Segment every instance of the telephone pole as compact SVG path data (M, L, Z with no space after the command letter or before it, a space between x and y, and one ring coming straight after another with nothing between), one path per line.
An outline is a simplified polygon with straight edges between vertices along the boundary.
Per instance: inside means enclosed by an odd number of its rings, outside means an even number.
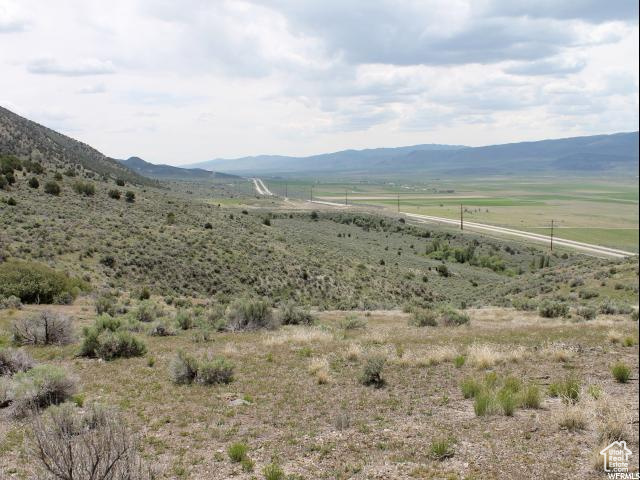
M463 230L463 206L461 203L460 208L460 229Z
M551 222L551 226L550 243L550 250L553 251L553 247L554 229L554 221L552 218Z
M348 205L348 192L349 191L345 190L345 206Z
M397 197L397 210L399 214L400 212L400 195L398 192Z

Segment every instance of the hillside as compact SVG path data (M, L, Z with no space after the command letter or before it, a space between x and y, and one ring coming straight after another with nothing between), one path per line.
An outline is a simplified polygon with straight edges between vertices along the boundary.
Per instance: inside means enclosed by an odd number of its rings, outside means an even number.
M80 167L90 173L109 177L113 179L120 178L127 181L142 184L151 184L152 181L142 176L123 165L118 161L108 157L88 145L73 139L18 115L0 106L0 155L14 155L21 159L39 162L45 166L63 169Z
M194 165L206 169L216 168L231 172L282 174L287 173L300 175L317 173L408 174L421 173L444 174L460 176L471 175L511 175L537 173L542 174L570 171L574 174L592 173L620 175L637 175L638 165L638 132L600 135L475 147L431 145L420 145L409 147L344 151L307 157L262 156L240 158L233 160L215 160Z
M57 459L62 445L82 462L90 455L106 457L124 444L119 479L343 479L451 477L452 465L461 465L466 478L511 478L521 458L547 458L549 442L559 438L555 454L589 459L601 449L598 433L625 435L636 452L638 399L637 258L604 260L515 240L503 240L432 224L411 225L404 216L367 208L339 209L296 200L256 195L252 183L243 178L142 185L91 173L69 175L57 168L72 164L43 158L44 169L12 158L1 165L10 179L0 190L0 477L47 479L48 451ZM554 463L551 459L534 466L534 478L575 475L577 466L585 479L592 470L590 461ZM7 143L38 143L39 130L8 130ZM582 425L570 435L581 435L578 455L574 443L562 441L575 415ZM609 370L619 361L632 381L619 382ZM572 387L582 402L565 406L561 398ZM596 416L589 396L601 399ZM38 450L35 443L47 438L46 449Z
M158 179L177 179L200 180L222 180L237 179L237 176L218 172L214 172L198 168L183 168L161 164L154 164L146 161L138 157L133 156L125 160L119 160L122 164L141 175L151 178Z

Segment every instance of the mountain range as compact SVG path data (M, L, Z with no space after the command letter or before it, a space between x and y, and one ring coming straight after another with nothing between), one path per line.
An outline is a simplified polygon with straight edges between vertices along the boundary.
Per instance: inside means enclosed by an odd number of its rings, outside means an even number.
M457 145L418 145L405 147L352 150L302 157L264 155L231 159L218 159L189 165L198 168L223 170L227 172L241 174L369 173L377 174L392 173L431 173L457 175L500 175L563 172L584 173L606 173L638 176L638 132L632 132L513 143L476 147L468 147Z
M183 168L162 164L153 164L135 156L124 160L119 160L122 164L141 175L156 179L167 180L171 179L182 180L202 180L225 179L235 179L239 178L238 176L197 168Z
M106 156L94 148L0 107L0 154L9 154L54 165L58 167L83 169L105 177L120 178L137 184L151 184L157 180L178 179L204 180L232 178L236 175L281 174L303 175L308 174L430 174L459 176L474 175L561 174L582 175L620 175L638 177L638 131L633 132L514 143L477 147L431 144L400 147L342 151L303 157L264 155L231 159L219 159L178 167L167 165L157 165L135 157L120 161Z

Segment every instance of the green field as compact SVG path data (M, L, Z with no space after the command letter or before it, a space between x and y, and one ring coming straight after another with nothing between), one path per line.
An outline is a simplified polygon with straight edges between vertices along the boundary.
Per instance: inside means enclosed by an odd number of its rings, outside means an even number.
M398 211L416 213L458 219L462 204L466 220L547 234L552 220L557 228L557 235L564 238L634 251L638 251L638 188L636 179L579 179L560 181L548 178L491 178L473 180L427 179L411 182L405 179L383 180L321 179L266 179L267 186L276 194L284 195L285 187L289 198L309 199L313 190L313 199L363 206L378 207Z

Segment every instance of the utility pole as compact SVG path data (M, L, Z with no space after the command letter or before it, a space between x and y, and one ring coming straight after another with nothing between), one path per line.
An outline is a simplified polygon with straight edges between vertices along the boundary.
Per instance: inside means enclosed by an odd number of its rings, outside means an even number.
M550 243L550 250L553 251L553 247L554 229L554 221L552 218L551 222L551 226Z
M398 192L397 197L397 210L399 214L400 212L400 195Z
M460 229L463 230L463 206L461 203L460 208Z
M349 191L345 190L345 206L349 205L348 204L348 192Z

